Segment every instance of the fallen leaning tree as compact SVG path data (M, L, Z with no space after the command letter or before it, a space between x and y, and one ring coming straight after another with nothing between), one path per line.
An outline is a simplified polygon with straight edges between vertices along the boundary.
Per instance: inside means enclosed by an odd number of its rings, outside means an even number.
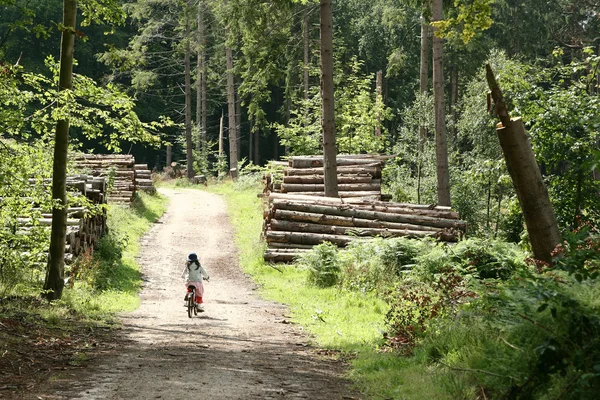
M466 232L466 222L459 219L457 213L448 207L406 204L371 200L362 197L348 198L330 198L313 196L272 193L269 197L268 208L265 212L264 235L268 246L264 256L264 260L276 262L291 262L296 257L314 246L327 241L343 248L353 241L376 237L408 237L412 238L433 237L443 241L456 242Z

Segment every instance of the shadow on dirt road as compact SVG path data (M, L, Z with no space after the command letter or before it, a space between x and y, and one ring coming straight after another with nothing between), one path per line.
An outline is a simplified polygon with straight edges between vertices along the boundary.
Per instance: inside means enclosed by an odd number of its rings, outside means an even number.
M170 198L171 204L167 212L143 240L140 262L143 267L145 284L141 294L141 306L134 312L123 316L123 329L114 344L101 344L91 365L75 374L57 375L44 393L37 394L31 398L52 399L212 399L359 399L342 377L343 367L339 361L319 357L317 351L306 344L307 339L300 328L286 322L284 306L258 298L254 284L239 270L237 253L233 241L233 230L228 220L225 203L218 196L194 190L170 189L160 191ZM195 250L211 276L211 281L205 285L205 312L190 320L183 305L184 289L181 274L186 255Z

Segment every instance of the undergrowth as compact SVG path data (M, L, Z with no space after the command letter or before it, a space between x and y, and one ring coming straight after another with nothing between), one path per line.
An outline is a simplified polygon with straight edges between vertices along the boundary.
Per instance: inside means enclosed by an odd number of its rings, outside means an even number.
M312 335L316 344L351 356L350 376L365 395L374 398L407 399L503 399L518 398L541 399L593 399L600 389L600 273L600 240L597 232L590 230L574 233L557 249L555 266L551 268L527 259L527 254L515 245L498 240L468 239L451 246L440 244L432 240L382 239L353 243L344 252L325 244L301 257L295 265L268 265L262 259L263 244L259 240L262 224L262 209L256 195L261 187L228 182L208 190L225 195L236 231L241 265L261 286L266 297L289 305L292 319Z

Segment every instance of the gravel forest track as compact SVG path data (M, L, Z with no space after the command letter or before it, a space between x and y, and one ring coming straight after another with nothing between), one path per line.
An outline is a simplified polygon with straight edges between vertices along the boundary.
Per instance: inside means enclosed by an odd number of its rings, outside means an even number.
M240 270L233 232L223 199L216 195L191 189L161 189L161 193L170 199L170 205L166 213L143 239L139 261L142 266L144 284L141 294L141 305L136 311L122 316L123 328L114 343L101 344L93 359L84 370L66 377L55 378L46 390L32 398L43 399L183 399L187 397L201 399L359 399L343 376L343 364L306 344L308 339L299 326L288 323L284 306L260 298L253 283ZM183 302L185 289L181 276L186 254L195 250L211 276L210 282L205 284L205 312L189 319Z

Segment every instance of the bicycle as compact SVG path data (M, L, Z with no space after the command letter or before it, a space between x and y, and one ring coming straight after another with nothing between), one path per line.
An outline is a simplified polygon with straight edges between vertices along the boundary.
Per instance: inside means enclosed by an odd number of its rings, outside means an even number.
M186 299L187 305L187 309L188 317L192 319L192 312L194 316L198 313L196 301L196 287L192 285L189 285L187 289Z
M188 285L185 299L188 316L190 318L192 318L192 315L197 315L198 313L203 311L203 309L199 308L200 304L196 303L196 287L193 285ZM208 282L210 279L203 278L204 281Z

